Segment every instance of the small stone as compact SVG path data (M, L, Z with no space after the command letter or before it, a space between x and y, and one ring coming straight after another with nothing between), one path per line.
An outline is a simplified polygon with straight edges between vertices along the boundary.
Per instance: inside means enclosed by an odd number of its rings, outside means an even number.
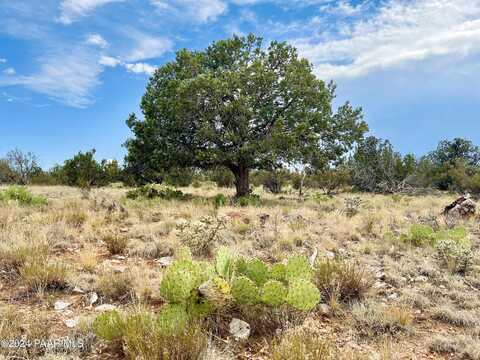
M94 304L98 299L98 297L97 293L93 292L90 296L89 301L90 306Z
M56 301L54 305L54 309L60 311L61 311L67 308L67 307L71 304L63 301Z
M116 309L117 307L115 305L109 304L103 304L96 307L95 306L95 311L101 312L108 311L112 311Z
M230 323L229 327L229 331L232 336L233 336L235 340L244 340L248 338L250 334L251 331L250 326L248 323L237 318L233 318Z
M161 267L166 267L170 266L173 262L173 257L162 257L157 260L156 260Z
M72 291L73 293L78 294L82 294L85 292L79 287L77 286L76 285Z
M64 320L65 325L69 328L73 328L77 326L78 322L78 320L76 319L66 319L68 320Z
M121 228L118 230L122 233L126 233L130 230L127 228Z
M320 305L319 303L318 309L319 313L326 316L331 314L331 307L329 305L322 303Z

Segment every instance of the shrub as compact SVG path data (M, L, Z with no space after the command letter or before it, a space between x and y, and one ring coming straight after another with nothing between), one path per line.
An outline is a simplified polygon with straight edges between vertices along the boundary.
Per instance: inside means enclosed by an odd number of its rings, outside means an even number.
M316 286L308 280L299 278L294 280L290 283L288 288L287 303L298 310L307 311L313 310L320 301L320 293Z
M260 206L261 204L261 200L259 195L253 194L249 194L251 195L237 197L235 200L237 206L245 207L250 206Z
M387 334L394 335L400 332L409 331L412 320L412 315L407 309L395 306L391 306L387 307L372 303L365 304L358 304L353 307L352 312L356 327L360 334L367 336L372 335L382 335Z
M218 194L213 198L215 208L218 208L226 205L227 203L227 197L223 194Z
M360 210L361 204L362 206L362 201L360 197L351 197L346 199L345 200L345 213L348 217L352 217L358 214Z
M37 257L45 257L48 253L48 249L46 245L37 244L35 245L26 245L28 244L14 246L3 244L0 247L0 267L2 270L10 272L16 275L19 274L21 269L26 262L30 259Z
M279 306L285 303L287 295L287 290L285 286L281 282L274 280L268 280L263 286L261 290L261 296L262 302L268 305L275 307Z
M133 200L140 199L154 199L158 198L166 200L182 200L187 197L180 191L173 188L169 186L153 184L148 184L133 190L127 191L126 197Z
M438 240L436 246L437 253L442 262L447 268L450 272L454 273L458 273L465 274L469 269L473 263L473 254L470 246L455 242L456 241L448 239Z
M256 285L261 286L268 280L269 276L269 272L268 268L264 262L259 259L252 259L246 263L246 267L242 273L255 283Z
M24 187L22 186L11 186L5 190L0 192L0 201L5 202L15 202L20 205L25 206L35 206L46 205L47 201L44 197L40 196L35 196Z
M96 317L92 325L93 330L96 336L104 340L109 341L117 341L121 339L122 335L123 325L123 321L120 315L117 311L107 311Z
M419 224L415 224L410 227L408 235L403 239L407 242L415 246L424 246L433 244L435 240L435 232L431 226Z
M110 233L104 235L102 240L104 241L106 245L108 250L111 255L124 254L126 250L128 244L128 240L125 236L118 234Z
M297 331L293 330L286 333L281 337L274 341L271 351L271 360L282 360L286 359L293 360L325 360L334 359L332 346L318 335L306 330Z
M186 309L185 305L177 304L166 304L161 310L157 317L156 321L161 331L167 334L177 334L183 332L188 322L189 318Z
M210 255L214 247L221 239L221 231L225 226L225 221L221 218L216 217L204 216L200 220L196 221L183 220L176 225L176 234L182 244L188 247L194 255Z
M43 257L37 257L28 259L20 270L20 275L23 282L28 290L39 292L46 290L57 290L66 288L67 284L67 280L66 280L68 272L66 266L57 262L54 263Z
M96 285L97 290L101 296L110 301L126 301L130 300L134 297L133 284L133 280L132 276L128 273L116 273L112 271L101 275L98 279Z
M248 278L244 276L241 276L234 279L232 285L232 294L235 300L238 304L247 305L253 305L258 303L260 298L259 294L259 290L253 281Z
M325 298L332 299L337 297L341 300L346 301L363 299L373 285L373 277L368 274L366 270L362 268L356 263L349 263L339 260L330 260L326 259L317 263L315 270L315 282L321 293Z
M235 179L233 173L229 170L225 168L219 168L214 170L210 172L209 180L215 182L218 187L227 187L225 188L233 187Z
M429 345L429 349L433 352L447 355L448 356L454 356L459 359L471 359L475 360L480 359L480 339L478 337L460 334L457 335L451 334L446 335L442 334L438 334L434 336Z
M286 265L285 265L281 263L276 263L271 266L270 273L270 278L275 280L282 281L286 281L286 276L287 270Z

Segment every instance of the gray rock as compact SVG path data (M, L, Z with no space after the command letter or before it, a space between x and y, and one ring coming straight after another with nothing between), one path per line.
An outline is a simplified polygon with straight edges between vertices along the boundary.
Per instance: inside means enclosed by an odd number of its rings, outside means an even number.
M236 318L233 318L230 323L229 327L229 331L232 336L233 336L235 340L244 340L248 338L251 332L250 325L246 322Z
M67 307L71 304L63 301L61 301L59 300L54 303L54 309L60 311L61 311L67 308Z

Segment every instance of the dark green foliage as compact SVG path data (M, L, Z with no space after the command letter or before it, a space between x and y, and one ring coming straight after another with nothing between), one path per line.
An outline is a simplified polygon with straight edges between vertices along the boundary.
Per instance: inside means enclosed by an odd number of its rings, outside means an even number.
M227 205L227 198L225 195L221 194L217 194L214 198L213 200L214 204L215 207L218 208Z
M234 186L235 184L235 178L233 174L229 169L223 168L220 167L212 170L207 173L207 178L211 181L215 182L218 187L222 187L229 188Z
M175 187L186 187L190 185L193 181L194 177L194 170L187 168L183 169L177 168L173 168L164 176L164 180L165 184Z
M123 322L120 315L117 311L107 311L97 317L94 321L92 326L93 330L98 337L104 340L111 341L120 340L122 336L122 332Z
M126 197L133 200L140 199L155 199L157 198L167 200L181 200L185 199L185 195L181 191L171 187L167 186L152 184L148 184L127 192Z
M275 170L269 171L263 170L257 171L252 173L251 177L251 181L254 186L263 186L264 189L274 194L277 194L281 192L283 187L284 187L289 179L289 171L282 169L280 170Z
M235 204L238 206L244 207L249 206L260 206L261 204L260 196L255 194L248 194L250 195L242 196L235 198Z
M43 205L47 204L47 200L43 197L34 195L30 192L23 186L11 186L5 190L0 192L0 202L5 202L12 201L17 203L23 206L32 206Z
M126 159L127 167L147 181L162 169L194 167L204 169L222 167L227 168L233 173L238 197L250 194L249 172L253 169L273 169L287 163L299 162L308 163L324 163L337 159L346 153L368 128L361 118L361 110L352 108L348 103L342 106L334 114L331 105L334 98L335 87L317 79L309 62L299 58L296 49L284 43L273 42L266 48L261 38L250 35L215 42L203 51L180 50L174 60L159 68L151 78L141 104L144 121L131 114L127 124L135 136L126 142L128 153Z
M360 190L372 192L394 192L401 189L402 183L407 177L412 174L414 166L413 165L414 159L410 154L403 158L399 153L394 151L393 147L388 140L383 140L373 137L369 137L359 144L350 162L353 185Z

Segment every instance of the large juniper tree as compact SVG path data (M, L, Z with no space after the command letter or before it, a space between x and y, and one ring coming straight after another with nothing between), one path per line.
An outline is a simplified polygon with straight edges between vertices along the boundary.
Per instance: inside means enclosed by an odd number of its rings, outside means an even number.
M316 167L338 159L363 135L368 128L362 120L361 109L354 109L347 103L339 108L335 114L332 110L335 87L316 78L308 61L298 57L296 49L284 43L274 41L265 49L260 38L250 35L215 42L204 51L183 50L178 52L175 60L157 69L150 80L141 103L144 119L131 115L127 123L135 136L126 142L128 153L126 159L127 165L137 177L146 181L156 180L156 175L172 167L190 167L203 168L226 167L234 174L237 196L247 195L249 191L249 170L254 169L275 169L290 163L315 164Z

